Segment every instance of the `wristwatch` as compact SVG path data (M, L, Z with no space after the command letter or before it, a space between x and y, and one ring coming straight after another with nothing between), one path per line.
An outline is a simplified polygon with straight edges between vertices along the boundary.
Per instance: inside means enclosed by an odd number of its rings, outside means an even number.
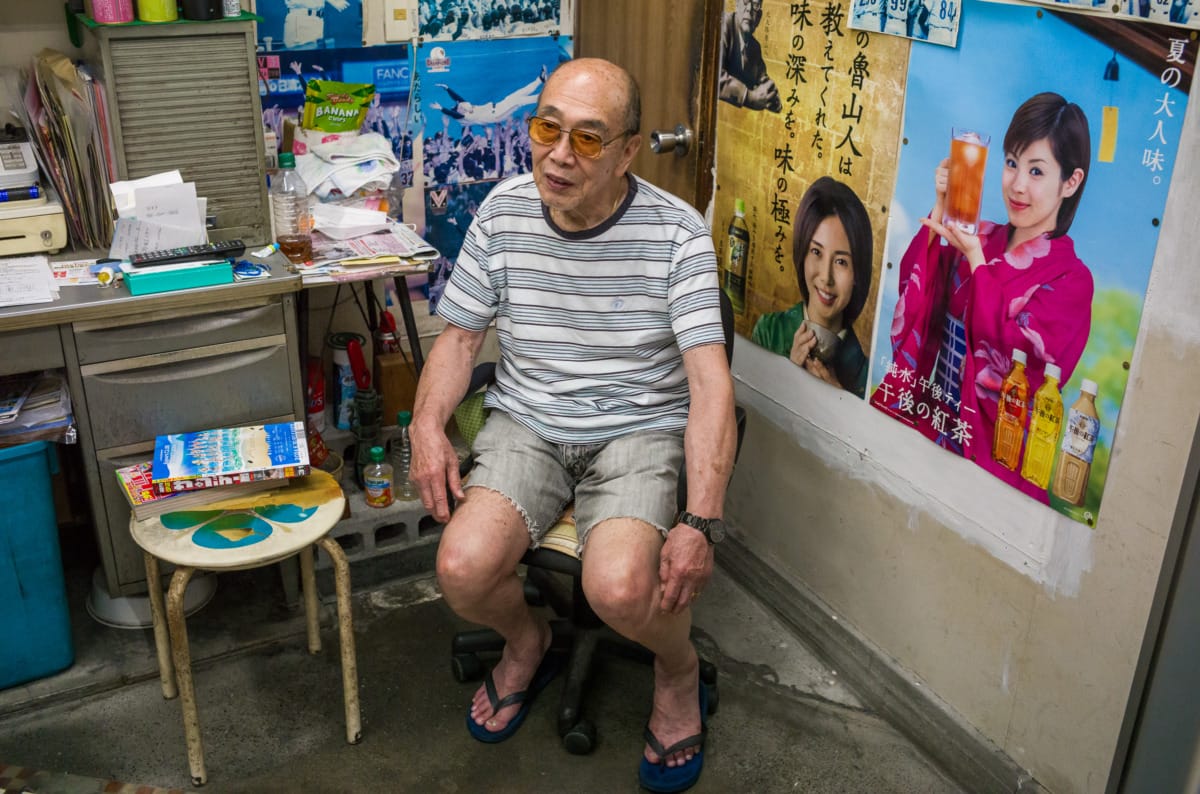
M709 544L713 545L724 540L727 533L726 523L721 518L703 518L695 515L685 510L678 515L677 522L691 527L703 533Z

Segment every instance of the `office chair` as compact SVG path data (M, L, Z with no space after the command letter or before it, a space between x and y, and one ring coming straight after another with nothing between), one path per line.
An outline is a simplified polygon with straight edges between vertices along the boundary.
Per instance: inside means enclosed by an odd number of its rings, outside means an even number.
M553 634L552 649L570 652L558 708L557 727L565 749L574 754L590 754L596 743L596 727L582 715L582 701L593 663L602 651L650 664L654 657L646 648L618 634L604 624L591 608L583 592L581 560L575 555L575 530L571 509L548 533L539 548L526 551L521 560L526 567L525 600L533 606L549 605L557 617L551 624ZM481 679L485 670L479 655L499 653L504 645L504 639L489 628L459 632L452 640L452 673L458 682ZM463 411L456 413L462 431L472 440L482 422L482 389L494 379L495 363L484 363L474 370ZM719 701L716 666L701 658L700 675L708 689L708 712L715 713ZM728 360L732 359L734 335L733 311L729 298L721 291L721 310ZM740 451L745 429L745 410L736 406L737 442L735 460ZM686 507L686 470L681 470L677 499L679 511ZM564 576L571 583L569 588L563 583ZM464 463L464 470L470 467L470 459Z

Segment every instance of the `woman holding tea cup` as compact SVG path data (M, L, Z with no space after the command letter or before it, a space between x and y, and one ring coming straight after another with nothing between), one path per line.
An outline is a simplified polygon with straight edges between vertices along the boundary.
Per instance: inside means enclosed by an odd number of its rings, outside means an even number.
M793 232L793 260L802 301L786 311L762 315L753 329L752 341L789 359L820 379L864 397L867 380L867 358L851 327L866 303L872 269L872 231L865 207L850 187L829 177L820 177L804 193L795 216Z
M1008 223L979 222L978 234L966 233L958 223L943 223L950 161L944 159L935 172L936 202L900 261L899 294L891 327L892 363L870 402L915 427L937 443L960 454L1044 502L1047 495L992 459L991 450L1000 388L1011 367L1014 348L1026 353L1030 395L1042 384L1045 364L1054 362L1061 370L1063 384L1070 378L1089 337L1093 279L1067 234L1082 195L1090 160L1090 136L1086 116L1079 107L1053 92L1035 94L1015 111L1004 138L1001 187Z

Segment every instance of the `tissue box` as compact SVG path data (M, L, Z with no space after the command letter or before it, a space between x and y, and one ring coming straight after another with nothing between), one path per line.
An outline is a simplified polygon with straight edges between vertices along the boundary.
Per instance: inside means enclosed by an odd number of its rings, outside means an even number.
M230 261L202 264L189 267L177 267L149 268L137 271L126 270L122 275L131 295L143 295L199 287L233 283L233 266Z

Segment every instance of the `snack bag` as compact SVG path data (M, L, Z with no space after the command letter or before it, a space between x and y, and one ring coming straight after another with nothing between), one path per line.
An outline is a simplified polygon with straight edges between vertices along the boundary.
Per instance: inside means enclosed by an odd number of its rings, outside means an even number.
M347 83L324 80L311 79L307 81L305 101L301 122L302 128L327 132L338 132L357 131L361 126L375 93L375 86L371 84Z

